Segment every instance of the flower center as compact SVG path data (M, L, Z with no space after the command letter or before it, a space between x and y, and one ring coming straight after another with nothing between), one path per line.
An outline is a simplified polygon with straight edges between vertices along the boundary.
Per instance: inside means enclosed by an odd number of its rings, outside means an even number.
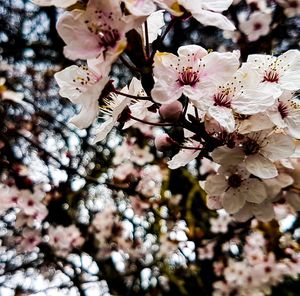
M237 174L235 174L231 175L228 179L228 181L227 181L229 186L235 188L237 188L241 186L242 180L241 176Z
M244 144L243 146L244 152L247 155L252 155L258 153L260 149L260 145L254 140L249 138Z
M287 104L286 104L281 101L280 101L278 105L278 111L280 114L282 118L283 119L287 117L289 113L288 107Z
M181 73L180 71L178 77L177 82L179 82L180 86L188 85L193 86L198 82L200 81L199 72L195 71L191 68L186 68L188 69L184 69Z
M291 1L289 4L290 7L293 8L298 8L298 4L299 5L297 1Z
M227 89L226 91L220 92L214 95L213 99L214 101L214 106L219 106L229 108L231 107L231 100L229 96L229 92Z
M98 33L99 39L99 45L100 45L106 48L111 48L115 47L115 46L120 39L120 35L118 31L119 30L114 29L112 30L108 30L102 31Z
M279 73L275 70L277 69L270 69L266 71L264 75L263 82L268 81L266 82L278 83L279 79Z
M262 24L260 23L255 23L253 26L254 30L257 31L261 29L262 28Z

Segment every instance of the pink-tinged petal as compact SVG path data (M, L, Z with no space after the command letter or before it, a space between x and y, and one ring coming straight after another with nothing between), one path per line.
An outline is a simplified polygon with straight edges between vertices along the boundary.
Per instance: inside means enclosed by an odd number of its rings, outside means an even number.
M217 86L222 85L232 78L232 77L237 70L240 64L237 54L235 52L231 53L231 52L226 53L212 52L202 58L203 64L205 64L205 68L201 74L200 81L200 86L202 82L205 84L209 83L213 86Z
M252 210L252 205L250 203L246 203L241 210L240 210L233 216L235 220L239 221L240 222L245 222L250 219L253 215Z
M185 45L187 46L183 46L179 47L178 52L178 56L181 57L189 57L195 59L193 60L200 59L206 55L208 54L207 50L200 46L196 45Z
M223 165L228 166L236 165L244 161L245 155L242 149L241 148L237 148L231 149L225 146L223 146L215 149L212 153L212 157L214 161L218 163Z
M294 140L290 136L281 134L274 134L269 137L268 136L268 141L266 145L262 148L261 153L264 156L273 161L275 161L286 158L290 157L294 152L296 147Z
M245 202L245 198L244 193L239 189L241 188L230 188L223 196L223 198L222 203L225 210L230 214L236 213L244 206Z
M236 29L232 22L227 18L223 15L219 13L206 10L203 10L196 13L193 13L193 17L202 24L208 26L214 26L224 30L233 31Z
M208 111L209 115L212 117L223 127L229 132L233 132L235 128L235 121L232 110L229 108L217 106L211 106Z
M183 92L183 87L181 87L176 84L174 86L174 80L172 84L168 84L165 80L159 80L155 83L154 87L151 92L151 95L154 101L158 103L164 104L168 104L173 102L179 99L181 96Z
M221 12L228 9L230 5L231 5L233 1L231 0L205 0L202 5L203 7L203 9L205 9L217 12Z
M270 221L275 218L275 214L274 209L272 203L266 201L260 204L252 204L252 211L256 218L261 221L266 222Z
M207 196L207 207L212 210L217 210L222 208L221 197L219 196Z
M182 149L167 163L169 168L172 169L176 169L178 168L186 165L198 156L200 152L200 150ZM196 147L196 144L195 145Z
M246 158L245 162L247 170L251 173L256 176L264 179L273 178L277 176L278 174L277 169L273 162L263 156L259 154L254 154L256 155L251 155Z
M74 10L70 12L65 12L59 19L57 25L57 30L60 36L64 41L67 44L64 49L64 53L66 57L73 60L80 59L88 59L93 58L99 55L101 51L101 47L99 45L98 38L96 38L95 34L89 31L84 21L84 16L85 12L81 10Z
M246 201L259 204L263 202L267 197L267 194L266 189L263 183L257 179L251 178L248 179L243 181L242 184L242 191L245 197Z
M228 184L226 179L224 175L210 175L207 179L205 183L204 190L211 196L218 196L224 193L228 187Z
M272 95L273 94L268 93L264 93L259 90L252 89L250 90L246 90L240 93L239 94L237 98L232 103L232 107L236 112L241 114L250 115L265 111L265 110L274 104L275 100Z
M178 61L178 57L176 55L164 52L158 52L155 54L154 61L154 67L153 72L155 77L158 78L162 78L163 80L170 81L176 81L178 77L177 78L178 74L174 67L170 66L173 65L177 65Z
M94 144L100 141L105 139L114 126L114 120L111 118L108 119L108 120L101 124L99 128L96 130L95 137L93 140L93 142Z

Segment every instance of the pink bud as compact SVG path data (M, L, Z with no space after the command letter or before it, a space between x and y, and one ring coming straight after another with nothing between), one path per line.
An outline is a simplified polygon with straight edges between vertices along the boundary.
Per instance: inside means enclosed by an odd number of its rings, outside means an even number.
M171 139L171 138L168 134L164 133L164 134L156 136L155 141L155 145L157 150L160 151L167 151L171 149L171 148L175 143L173 139Z
M163 120L171 122L176 121L179 119L183 108L182 104L178 101L176 101L169 104L162 105L159 109L159 113Z

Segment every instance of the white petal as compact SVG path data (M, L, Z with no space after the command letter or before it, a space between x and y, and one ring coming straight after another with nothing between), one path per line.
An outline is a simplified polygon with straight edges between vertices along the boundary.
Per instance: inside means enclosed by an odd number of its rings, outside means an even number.
M207 0L203 1L203 9L211 10L217 12L221 12L228 9L231 4L232 4L232 0Z
M176 85L176 83L174 86L174 80L173 84L169 84L166 82L162 80L157 80L151 92L151 95L154 101L163 104L168 104L173 102L177 100L181 97L183 90L183 88Z
M198 45L187 45L179 47L179 48L177 52L179 57L192 57L195 59L199 59L203 57L208 54L207 50L202 47Z
M274 209L272 203L266 201L260 204L252 204L252 209L253 213L258 220L265 222L267 222L271 220L275 217L275 214Z
M236 165L240 163L244 160L245 156L245 155L242 149L238 148L231 149L225 146L223 146L215 149L212 153L212 157L214 161L220 164L225 165Z
M249 117L248 119L241 120L239 121L237 129L239 133L244 134L257 131L268 129L274 126L274 125L270 119L263 113L259 113Z
M167 163L169 168L172 169L176 169L180 167L184 166L190 162L198 156L200 152L200 150L182 149L169 161Z
M242 190L244 193L244 194L246 201L254 203L261 203L267 198L267 194L266 189L263 183L257 179L251 178L248 179L243 181L242 184Z
M245 162L247 170L254 175L261 178L266 179L276 177L278 173L277 170L276 166L270 160L259 154L254 154L256 155L251 155L246 158Z
M229 108L217 106L211 106L208 111L209 115L213 117L216 121L218 121L221 126L225 128L228 132L233 132L235 128L235 121L232 110Z
M203 10L196 13L193 13L193 17L201 23L208 26L214 26L224 30L227 30L232 31L236 29L232 22L222 14L206 10Z
M223 194L228 187L228 184L224 175L211 175L206 179L204 190L207 191L208 195L217 196Z
M74 124L75 125L79 128L82 129L86 128L91 125L96 118L98 114L99 110L97 101L89 101L86 105L86 103L81 105L81 109L79 113L75 116L71 118L69 122Z
M114 126L114 122L112 118L109 118L108 120L101 124L99 128L97 130L95 134L95 139L94 137L93 142L94 144L104 139L105 139L108 134L112 129Z
M288 134L297 139L300 139L300 110L298 109L290 112L290 114L285 118L285 122L287 127Z
M252 204L248 203L246 203L242 209L233 216L235 220L239 221L240 222L245 222L250 219L253 215L252 210Z
M230 80L239 67L240 63L236 52L230 52L222 53L216 52L212 52L202 58L203 63L205 64L205 68L202 74L203 76L201 81L200 79L200 85L202 81L206 84L209 83L214 86L218 86L223 84Z
M281 134L274 134L267 138L268 143L263 148L260 153L272 161L275 161L286 158L290 156L294 153L295 149L295 144L293 139L289 136Z
M275 100L272 95L273 94L268 93L264 93L260 90L249 89L240 93L237 98L232 102L232 106L233 108L236 112L241 114L250 115L265 111L266 109L274 104Z
M241 192L239 188L231 188L224 194L223 198L222 203L225 210L230 214L236 213L237 212L244 206L245 202L245 197L242 191Z

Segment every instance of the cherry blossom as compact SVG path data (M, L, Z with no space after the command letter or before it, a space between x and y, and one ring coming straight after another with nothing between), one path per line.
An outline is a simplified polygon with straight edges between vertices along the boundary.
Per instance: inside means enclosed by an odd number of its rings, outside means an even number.
M194 104L201 110L204 110L222 126L229 132L233 132L235 129L235 114L252 115L266 110L266 109L274 104L274 99L272 98L272 94L266 92L261 88L259 86L259 77L255 72L248 69L246 65L245 65L233 75L233 78L223 85L220 85L207 96L199 100L193 100Z
M123 16L120 7L118 0L99 1L95 0L90 0L85 11L76 9L69 12L65 12L59 19L57 25L57 31L66 44L64 51L66 57L73 60L80 59L88 59L97 58L101 61L105 60L110 65L126 47L127 43L125 33L141 24L144 19L131 16Z
M54 75L56 81L60 88L60 95L69 99L72 103L77 104L81 107L80 113L71 118L70 122L81 128L85 128L92 124L99 112L98 104L98 100L103 89L109 80L109 79L105 65L99 66L99 63L95 61L88 61L87 65L79 66L73 65L64 69Z
M270 26L272 19L272 18L271 14L269 14L263 13L258 11L251 14L248 20L241 22L239 26L240 30L246 35L249 41L255 41L260 38L259 37L267 35L270 31Z
M300 1L298 0L276 0L276 2L277 2L284 8L284 12L286 16L290 18L290 17L294 17L300 14Z
M244 205L246 201L258 204L262 203L267 197L267 193L264 184L256 178L250 178L250 173L242 166L238 167L229 167L225 169L221 167L219 170L217 175L212 175L208 177L205 183L205 189L209 195L222 197L222 204L227 213L235 213L241 209Z
M286 130L288 134L297 139L300 139L300 105L296 96L292 92L286 91L277 99L276 104L268 110L267 114L271 121L278 127Z
M209 221L211 225L211 231L214 233L226 233L228 229L228 225L231 221L232 220L228 214L222 214L224 213L220 214L219 214L217 218L210 218Z
M24 231L23 229L22 235L21 242L19 246L19 250L23 252L29 252L33 251L36 247L36 246L40 244L42 240L40 231L36 230L32 230L27 228Z
M258 177L266 179L275 177L278 173L274 162L292 155L295 150L295 144L293 139L287 135L272 132L268 130L257 132L253 132L245 135L241 143L241 147L237 147L233 149L225 147L220 147L214 150L213 157L216 162L225 165L237 164L245 160L245 166L250 173Z
M48 231L49 237L49 243L54 250L55 253L59 256L65 257L75 248L79 247L84 243L84 239L81 237L81 233L75 225L71 225L67 227L59 226L55 227L51 226L50 227Z
M261 81L266 90L273 94L274 97L277 98L281 95L283 90L287 90L294 91L300 89L300 83L298 78L300 74L300 50L289 50L281 55L277 57L268 55L254 54L249 56L247 60L247 64L257 71L260 75Z
M168 104L177 100L183 94L191 99L197 100L202 97L204 97L209 89L217 84L225 83L237 69L239 64L237 53L223 53L213 52L209 53L202 47L195 45L186 45L188 46L183 46L178 49L178 57L170 53L156 53L154 61L154 74L156 81L151 94L155 101L162 104Z

